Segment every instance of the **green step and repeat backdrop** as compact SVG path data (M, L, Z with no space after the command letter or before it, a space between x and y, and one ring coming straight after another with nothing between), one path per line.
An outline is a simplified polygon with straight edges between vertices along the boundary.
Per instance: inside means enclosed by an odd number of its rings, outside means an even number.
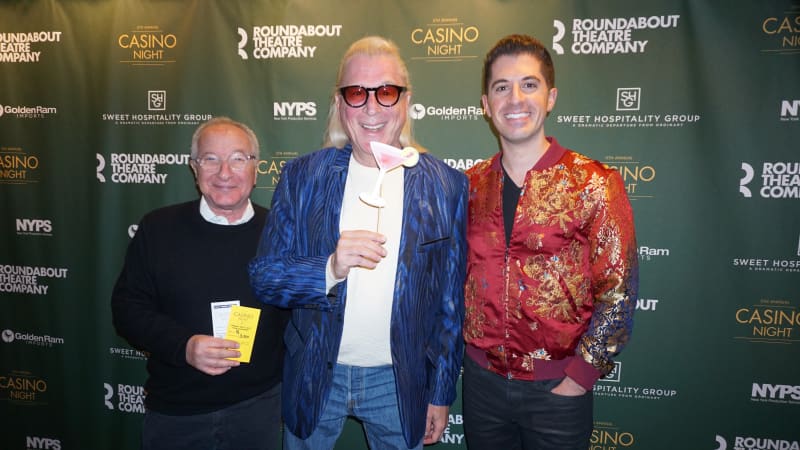
M319 148L339 59L351 42L369 33L387 36L398 44L412 74L413 94L410 112L418 139L447 164L464 171L499 148L480 106L482 56L499 37L515 32L535 35L550 48L555 60L558 102L545 127L565 145L620 170L635 212L640 256L641 284L632 342L619 357L614 372L597 384L591 450L800 449L800 0L724 0L435 0L322 2L318 0L209 1L147 0L6 0L0 3L0 213L0 450L137 449L143 411L146 356L117 336L111 324L109 296L137 222L148 210L197 197L187 160L191 134L200 121L226 114L253 126L263 146L254 201L267 206L286 161ZM466 449L460 398L451 410L449 427L436 448ZM367 448L357 423L350 421L336 449Z

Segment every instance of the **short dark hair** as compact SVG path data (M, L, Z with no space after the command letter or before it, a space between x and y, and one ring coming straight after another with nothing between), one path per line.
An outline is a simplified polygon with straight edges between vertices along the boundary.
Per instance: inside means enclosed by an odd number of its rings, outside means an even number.
M548 89L555 87L555 70L550 54L543 44L538 40L528 35L518 34L514 34L501 38L488 52L484 60L483 77L483 94L487 93L492 74L491 73L493 63L501 56L510 55L529 54L539 60L541 64L541 69L546 82Z

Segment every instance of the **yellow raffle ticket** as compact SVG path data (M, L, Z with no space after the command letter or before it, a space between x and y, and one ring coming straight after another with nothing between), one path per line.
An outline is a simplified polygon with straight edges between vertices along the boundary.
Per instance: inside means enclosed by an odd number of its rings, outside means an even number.
M249 363L254 343L257 326L261 310L256 308L233 305L231 308L225 339L236 341L240 344L239 350L241 354L239 358L227 358L244 363Z

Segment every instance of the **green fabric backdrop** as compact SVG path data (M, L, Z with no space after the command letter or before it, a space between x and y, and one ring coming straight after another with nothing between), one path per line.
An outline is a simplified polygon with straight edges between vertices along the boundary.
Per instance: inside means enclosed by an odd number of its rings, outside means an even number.
M348 1L329 3L308 0L230 1L124 0L6 1L0 3L0 278L0 449L136 449L142 416L146 357L115 335L110 319L109 296L135 225L147 210L197 197L186 156L194 126L212 116L227 115L253 126L263 146L254 201L267 206L285 161L319 148L339 59L349 43L367 34L383 34L398 43L413 77L412 117L418 139L436 155L461 170L497 152L497 142L479 108L482 56L498 38L517 31L537 36L553 51L559 97L545 129L565 145L621 170L635 211L641 263L641 288L633 339L618 360L616 372L597 385L592 450L645 449L798 449L800 443L800 88L800 3L795 0L756 1L516 0ZM460 398L452 409L451 424L438 448L465 448ZM367 448L357 423L350 421L337 449Z

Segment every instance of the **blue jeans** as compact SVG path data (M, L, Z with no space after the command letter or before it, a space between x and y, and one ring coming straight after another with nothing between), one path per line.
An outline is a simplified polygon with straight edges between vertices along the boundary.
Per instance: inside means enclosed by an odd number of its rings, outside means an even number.
M323 408L319 423L310 436L306 439L299 439L288 430L284 430L284 450L317 450L332 449L341 433L347 417L354 417L361 422L365 430L369 447L373 449L409 449L405 441L400 423L395 377L391 366L371 367L359 367L336 364L329 397ZM422 449L421 440L412 449Z
M471 450L587 450L593 425L593 393L589 391L580 396L564 396L551 393L552 389L560 383L561 379L535 381L509 380L481 367L470 358L464 357L463 391L462 402L467 447Z
M280 413L281 395L281 385L278 384L260 395L240 402L220 410L208 413L184 416L175 416L163 414L147 409L143 422L142 437L142 450L275 450L279 449L281 421Z

